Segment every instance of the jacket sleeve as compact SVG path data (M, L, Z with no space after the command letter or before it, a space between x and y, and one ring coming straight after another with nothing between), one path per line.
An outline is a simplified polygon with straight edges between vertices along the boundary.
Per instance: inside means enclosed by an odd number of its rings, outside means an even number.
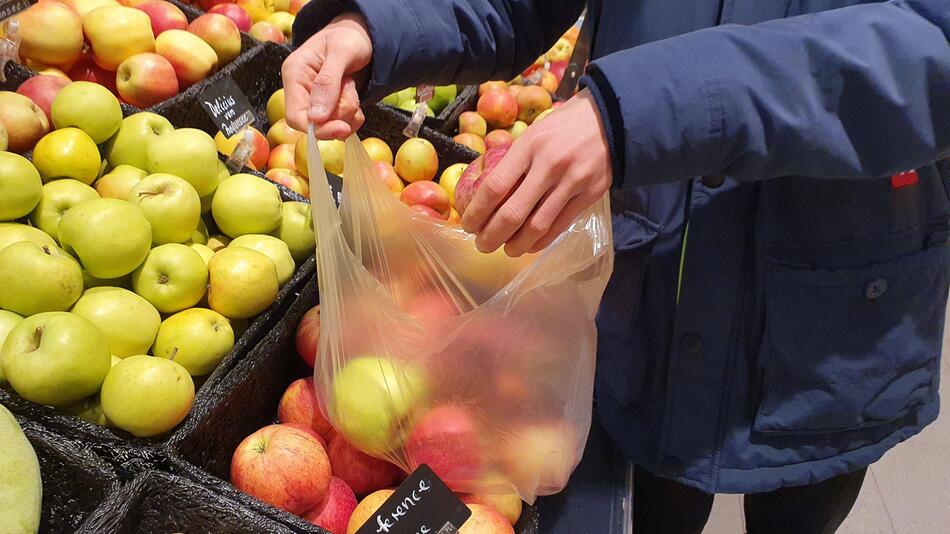
M511 79L549 48L579 16L585 4L584 0L311 0L297 16L293 30L294 45L299 45L341 13L356 10L360 11L366 19L374 49L372 75L364 94L367 99L377 100L389 92L418 84L477 83L491 79Z
M796 175L820 178L881 177L950 156L950 0L903 0L845 8L747 26L729 25L706 29L610 54L593 62L583 83L591 89L604 117L615 159L614 186L630 187L676 181L709 174L724 174L744 180Z

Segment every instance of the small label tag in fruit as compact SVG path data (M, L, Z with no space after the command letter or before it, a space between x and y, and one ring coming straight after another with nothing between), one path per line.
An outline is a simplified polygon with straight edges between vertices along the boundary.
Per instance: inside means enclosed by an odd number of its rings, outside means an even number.
M416 469L379 508L355 534L454 534L470 516L471 512L468 508L444 483L429 467L423 464Z
M402 133L408 138L413 138L418 136L418 133L423 124L428 106L424 101L418 104L409 121Z
M30 6L29 0L0 0L0 22L24 10Z
M434 96L434 86L424 84L417 86L416 91L416 101L421 103L430 101Z
M253 110L245 95L229 76L225 76L204 88L199 95L200 103L215 125L227 137L231 137L254 122Z
M342 178L331 173L327 173L327 179L329 184L331 195L338 208L342 200L343 184Z

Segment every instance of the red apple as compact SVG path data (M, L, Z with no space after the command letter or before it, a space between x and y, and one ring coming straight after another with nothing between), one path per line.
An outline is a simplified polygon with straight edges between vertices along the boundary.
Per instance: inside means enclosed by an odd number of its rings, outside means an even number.
M283 185L289 189L309 199L310 190L309 185L309 181L294 171L286 168L271 168L264 174L267 178L276 183Z
M287 169L295 172L296 168L294 158L295 144L281 144L274 147L271 151L266 165L268 169Z
M231 482L240 490L276 507L294 514L301 514L317 505L326 496L331 476L330 464L325 450L315 438L304 431L283 425L270 425L259 430L244 439L235 450L231 465Z
M256 39L263 42L271 41L278 44L282 44L286 42L286 38L282 31L275 25L269 22L261 21L254 24L249 31L249 34Z
M511 145L514 141L512 134L506 130L501 129L497 129L488 133L484 140L484 142L487 150L498 146Z
M449 317L456 316L460 313L450 299L438 292L427 292L416 296L409 301L404 307L405 312L419 319L423 322L433 322L439 319L443 319Z
M356 496L351 488L341 479L337 477L331 477L326 497L316 506L304 514L303 518L333 534L345 534L349 520L357 506Z
M248 126L246 129L250 130L252 134L252 144L253 150L247 163L255 169L260 170L265 169L269 158L270 150L270 146L266 138L260 131L255 128ZM220 131L213 137L219 152L229 156L233 154L239 144L244 138L244 129L229 138L225 136L223 132Z
M219 3L211 8L208 13L224 15L233 21L241 32L247 32L251 29L252 23L251 19L246 10L239 6L233 3Z
M471 510L472 514L469 518L458 531L459 534L514 534L514 529L504 516L489 506L478 504L467 504L468 508Z
M465 111L459 117L459 133L471 133L483 137L487 132L487 125L485 119L475 111Z
M479 97L490 91L498 89L505 89L508 84L504 81L488 81L490 82L485 82L479 85Z
M368 455L355 448L339 435L330 440L328 453L334 474L348 484L357 496L363 496L379 489L394 485L400 477L400 472L397 467L383 460Z
M404 189L404 185L392 165L383 161L374 161L373 164L377 175L383 182L387 189L394 193L401 193Z
M154 53L142 53L131 56L121 63L116 74L116 82L119 95L128 103L141 108L147 108L165 100L177 94L179 90L178 80L173 66L166 58Z
M478 98L477 109L478 113L484 117L488 125L498 128L506 128L512 125L518 117L518 106L516 101L509 91L505 90L495 90L487 92Z
M87 81L97 83L106 87L115 94L118 94L116 80L116 74L101 67L94 63L93 59L83 59L75 64L67 73L71 80L76 81Z
M163 32L170 29L175 29L184 30L188 25L188 20L182 11L177 7L169 2L162 0L149 0L134 6L138 9L143 11L149 16L154 36L157 36Z
M310 427L306 425L298 423L281 423L282 425L298 429L312 436L323 446L325 450L329 447L325 439L317 431Z
M408 184L401 193L400 200L408 206L421 205L427 206L437 213L443 219L447 219L449 215L450 206L450 200L447 192L435 182L427 181L421 181Z
M57 76L43 75L39 75L28 79L22 83L16 92L29 98L43 111L52 125L51 111L50 110L52 102L59 90L71 83Z
M461 133L454 136L453 140L458 143L471 149L479 154L484 154L487 149L485 141L482 137L474 133Z
M297 326L296 339L296 348L299 356L312 368L314 367L318 346L320 331L320 324L319 305L312 308L305 313Z
M410 463L410 469L414 469L422 464L427 464L451 489L457 489L460 485L477 480L481 475L483 464L483 453L480 446L480 434L477 422L468 410L458 405L444 405L433 408L415 423L403 449Z
M431 208L427 206L423 205L413 205L409 207L410 211L414 213L442 220L447 220L447 217L443 217L442 215Z
M467 207L484 178L490 173L501 160L507 152L511 145L500 145L489 150L482 156L473 161L463 172L456 186L455 195L455 208L463 215Z
M278 420L282 423L298 423L312 428L329 442L334 434L333 428L320 411L320 406L312 377L297 379L290 384L281 398L278 408Z
M228 63L235 59L241 52L241 38L240 31L235 22L223 14L208 13L198 17L187 26L188 31L198 36L212 47L217 55L219 67Z

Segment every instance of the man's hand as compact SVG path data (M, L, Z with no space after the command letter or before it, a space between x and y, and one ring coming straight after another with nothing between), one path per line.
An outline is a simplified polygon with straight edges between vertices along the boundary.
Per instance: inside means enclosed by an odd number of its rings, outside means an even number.
M300 131L306 131L309 123L314 123L316 136L322 139L345 138L354 132L362 125L364 118L359 108L359 99L356 81L366 76L365 70L372 60L372 45L364 18L359 13L346 13L337 17L292 53L282 66L282 77L285 90L286 118L289 125Z
M565 230L583 210L599 200L610 187L612 170L609 149L597 107L589 91L584 90L544 118L527 129L515 142L497 167L485 178L465 212L462 222L464 230L477 235L476 246L483 252L494 251L504 243L507 255L516 257L528 252L537 252L546 247Z

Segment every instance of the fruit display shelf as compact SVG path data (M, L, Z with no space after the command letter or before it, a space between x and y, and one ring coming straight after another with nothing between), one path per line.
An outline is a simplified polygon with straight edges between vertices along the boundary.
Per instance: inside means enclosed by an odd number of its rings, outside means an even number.
M85 444L64 438L36 423L20 419L21 428L34 448L39 462L43 486L43 498L40 531L52 533L73 532L106 500L119 490L119 479L115 471L102 459L86 448Z
M182 477L158 471L146 471L108 498L76 532L80 534L167 534L171 532L227 532L233 534L292 534L302 532L273 521L249 508L217 494Z
M478 97L478 85L463 86L454 100L435 117L426 117L423 124L442 134L452 136L457 128L458 117L465 111L474 110ZM408 119L412 114L411 112L392 106L381 104L379 105L385 109L394 111L404 116Z

